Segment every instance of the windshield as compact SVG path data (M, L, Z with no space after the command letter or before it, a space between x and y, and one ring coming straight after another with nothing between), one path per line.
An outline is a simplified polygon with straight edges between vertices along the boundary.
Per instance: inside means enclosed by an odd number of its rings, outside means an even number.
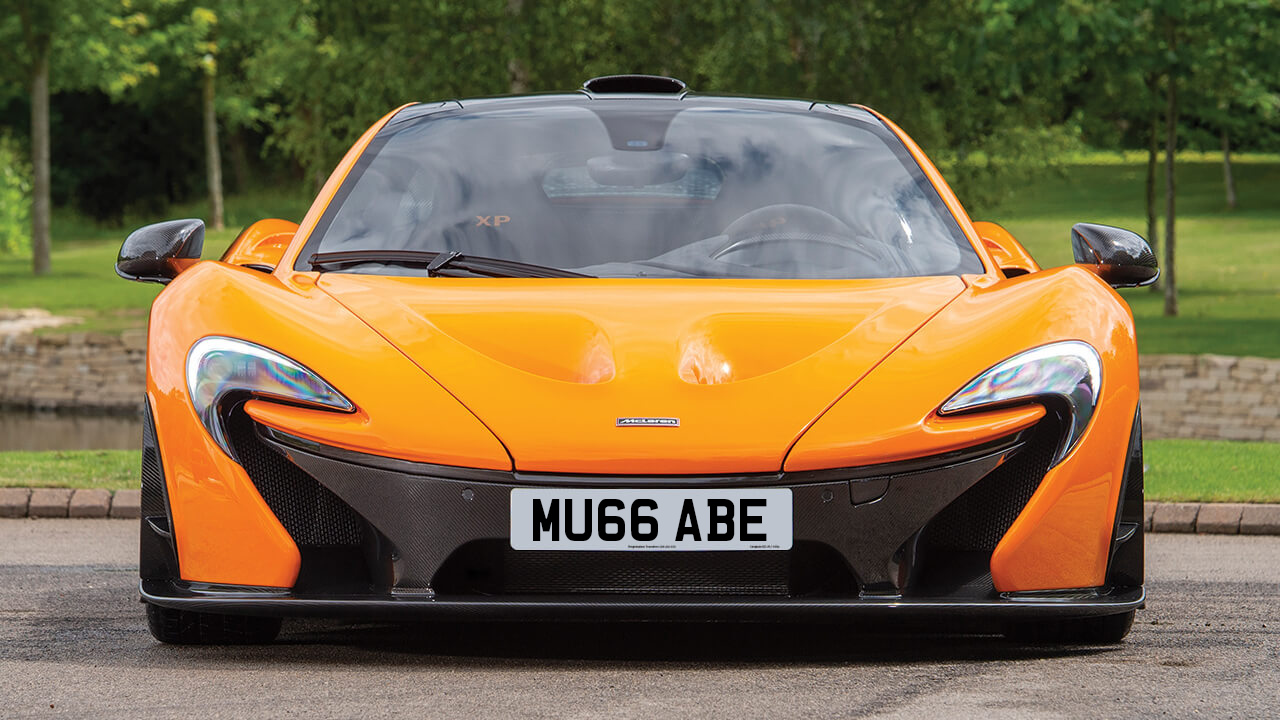
M427 275L424 264L388 261L401 255L363 251L396 251L461 254L450 263L465 272L467 258L501 259L599 277L821 278L881 278L982 272L981 262L930 183L899 141L872 115L856 109L809 111L806 106L782 105L783 109L698 103L692 100L589 100L504 106L500 103L428 115L389 125L370 145L319 222L299 260L299 269L309 269L316 254L353 253L334 271L402 275Z

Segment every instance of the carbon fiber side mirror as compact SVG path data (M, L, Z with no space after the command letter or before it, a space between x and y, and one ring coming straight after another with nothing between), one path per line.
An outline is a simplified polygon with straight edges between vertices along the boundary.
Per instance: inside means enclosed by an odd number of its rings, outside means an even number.
M117 275L128 280L166 284L184 270L199 261L202 251L205 228L203 221L198 219L182 219L147 225L132 232L122 244L115 267Z
M1075 262L1088 268L1111 286L1116 288L1146 286L1156 282L1160 273L1157 258L1144 238L1134 232L1111 226L1087 223L1077 223L1072 227L1071 238Z

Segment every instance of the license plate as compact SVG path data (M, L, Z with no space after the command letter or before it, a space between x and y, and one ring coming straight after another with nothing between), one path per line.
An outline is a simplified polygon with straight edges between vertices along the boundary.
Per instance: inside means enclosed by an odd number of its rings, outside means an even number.
M790 489L565 489L515 488L510 494L510 544L515 550L786 550L792 547L792 497Z

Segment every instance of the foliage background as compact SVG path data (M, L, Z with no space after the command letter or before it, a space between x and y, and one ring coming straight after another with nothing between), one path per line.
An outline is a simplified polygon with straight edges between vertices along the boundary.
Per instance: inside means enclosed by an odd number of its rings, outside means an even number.
M202 75L217 75L216 114L232 192L262 184L315 186L368 123L404 102L530 91L571 90L591 75L645 71L682 77L697 91L808 97L872 105L896 120L940 163L964 200L980 208L997 205L1011 190L1081 148L1146 149L1169 76L1181 78L1180 146L1212 150L1228 132L1237 150L1280 150L1278 16L1276 0L848 0L707 0L700 2L605 0L346 1L337 0L76 0L52 20L53 203L72 206L104 223L119 224L130 208L156 213L206 191L200 119ZM23 77L11 69L0 86L0 122L18 141L27 142L30 108ZM19 7L50 5L50 0L0 0L15 10L0 21L0 40L10 54L23 52Z
M27 255L30 251L29 218L29 204L28 199L31 189L31 173L24 148L7 135L0 135L0 255Z

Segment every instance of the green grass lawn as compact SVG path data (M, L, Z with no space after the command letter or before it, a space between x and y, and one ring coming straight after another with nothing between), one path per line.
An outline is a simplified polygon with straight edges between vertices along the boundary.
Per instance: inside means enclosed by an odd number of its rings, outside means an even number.
M1175 439L1145 440L1144 457L1147 467L1145 482L1146 498L1153 501L1206 502L1280 502L1280 443L1241 442Z
M0 256L0 308L42 307L54 313L83 318L83 324L62 326L46 332L64 332L88 330L111 332L145 325L149 306L161 287L155 284L128 282L115 275L114 264L121 242L132 229L151 222L182 217L207 218L205 203L192 203L173 208L162 217L130 217L123 228L100 227L71 212L60 210L53 217L54 243L51 274L40 278L32 277L29 260ZM263 191L248 195L232 197L227 200L225 230L206 233L203 258L218 259L243 227L258 219L276 217L299 221L309 207L310 199L297 192Z
M1210 353L1280 357L1280 199L1280 158L1273 156L1239 156L1235 164L1240 208L1231 212L1224 209L1221 166L1216 157L1187 153L1179 163L1178 271L1182 316L1164 319L1161 298L1145 288L1123 291L1138 320L1140 350L1145 353ZM148 305L160 286L125 282L114 275L112 266L121 241L130 228L165 218L206 216L203 204L193 203L173 208L161 217L129 217L124 228L100 228L65 210L54 215L53 274L43 278L31 278L27 259L0 258L0 307L39 307L85 318L84 324L49 331L96 330L112 331L144 325ZM1000 208L973 216L1002 223L1047 267L1072 262L1068 228L1078 221L1104 222L1145 232L1144 187L1145 167L1142 156L1094 153L1081 156L1063 175L1047 177L1020 190ZM207 237L205 257L218 257L242 227L264 216L300 220L311 198L302 188L262 191L227 199L227 229Z
M1243 158L1235 166L1239 204L1237 211L1225 210L1221 163L1215 159L1191 156L1179 162L1178 184L1177 257L1180 317L1162 317L1163 297L1144 288L1121 291L1137 318L1140 353L1207 353L1280 357L1280 201L1275 193L1280 186L1280 161L1273 157ZM1070 167L1064 176L1047 178L1020 191L1001 208L974 218L998 221L1019 239L1045 268L1073 262L1068 230L1076 222L1102 222L1146 233L1144 194L1145 164L1133 156L1097 155Z
M139 486L141 453L133 450L79 450L75 451L12 451L0 452L0 487L101 488L111 490L134 488Z
M1147 499L1154 501L1203 501L1280 502L1280 443L1259 443L1166 439L1145 441ZM52 487L121 489L138 487L140 452L127 450L106 451L0 452L0 487Z

